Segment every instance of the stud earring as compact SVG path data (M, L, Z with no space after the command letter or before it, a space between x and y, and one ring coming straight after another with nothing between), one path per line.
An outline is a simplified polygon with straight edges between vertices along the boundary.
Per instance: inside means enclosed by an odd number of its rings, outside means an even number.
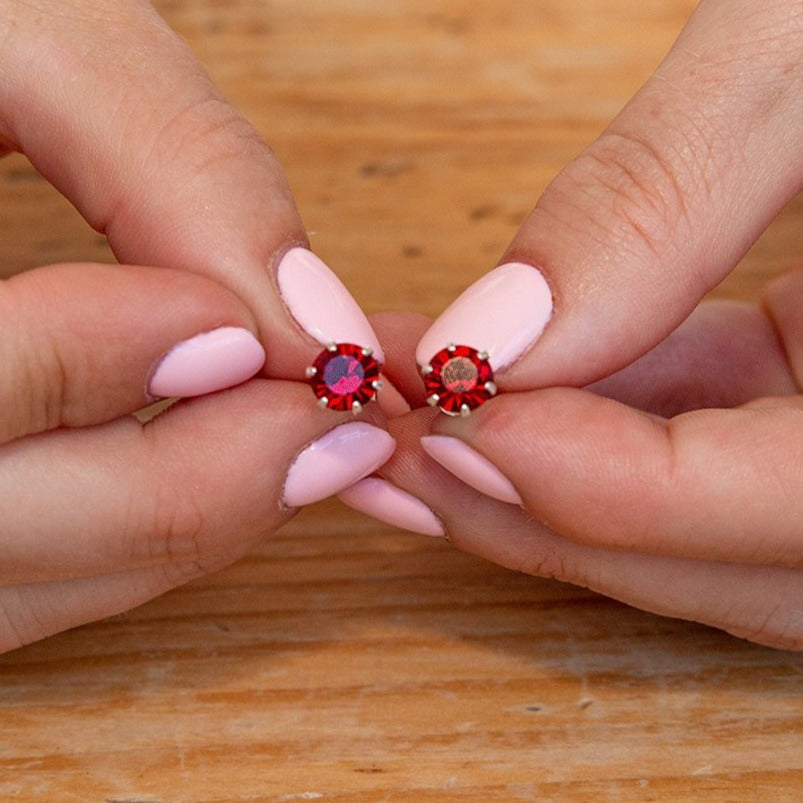
M432 406L436 406L446 414L465 416L497 394L497 387L493 380L493 371L490 365L488 352L477 350L469 346L452 344L434 354L428 363L421 367L427 396L427 402Z
M330 342L318 356L312 365L308 366L305 373L320 407L340 411L350 410L356 414L361 410L363 406L376 398L378 391L382 389L382 383L379 378L380 364L372 355L372 349L349 343L338 343Z

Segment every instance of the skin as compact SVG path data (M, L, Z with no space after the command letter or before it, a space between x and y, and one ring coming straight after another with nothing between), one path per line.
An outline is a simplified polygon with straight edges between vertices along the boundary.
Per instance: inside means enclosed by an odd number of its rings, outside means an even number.
M416 341L430 323L419 316L381 315L372 320L381 337L398 342L386 371L415 409L391 422L390 430L399 445L377 474L425 502L437 514L452 545L517 571L572 582L652 612L701 622L771 647L803 649L802 505L798 499L803 473L803 395L762 396L756 381L740 380L745 365L771 366L761 378L769 392L793 385L803 352L799 310L803 304L803 272L772 283L765 294L764 308L714 302L702 304L682 327L632 366L587 389L552 388L501 395L464 419L445 417L426 406L412 359ZM419 438L432 433L460 438L505 472L523 499L523 507L495 501L466 486L421 451ZM766 338L763 351L756 346L774 322L790 347L788 363L776 337ZM739 329L746 318L752 319L758 333ZM710 361L718 366L714 375L699 369ZM698 408L701 398L711 407Z
M0 651L12 649L64 629L128 609L185 582L237 559L292 516L279 502L288 468L302 448L351 416L317 409L306 386L282 378L299 377L321 348L293 322L276 293L271 269L289 247L307 242L281 166L253 128L220 95L196 60L147 3L130 0L7 1L0 5L0 152L21 151L111 244L122 266L78 264L41 267L0 284L0 313L4 323L0 362ZM130 414L152 401L146 392L147 379L163 355L182 340L221 326L244 326L269 346L264 377L210 397L184 401L144 426ZM365 412L367 420L382 419L378 408ZM70 92L53 75L69 75Z
M400 448L379 474L424 500L440 516L453 545L515 569L583 584L646 609L705 622L767 645L803 649L803 403L803 277L794 274L769 287L760 307L704 306L682 325L705 293L728 273L777 212L800 191L803 175L800 48L803 12L793 1L703 0L660 69L594 144L555 179L500 261L520 260L541 266L556 296L555 314L542 339L504 375L505 393L465 420L447 420L424 405L412 355L425 323L418 315L381 316L375 320L388 351L387 373L413 409L390 422ZM0 443L0 651L126 609L238 557L289 517L278 503L286 470L298 450L334 425L333 414L309 409L307 388L289 381L316 351L278 300L269 269L290 246L307 242L282 170L261 138L222 98L194 58L149 6L136 0L7 1L0 7L0 148L23 152L110 242L124 268L80 265L49 267L10 281L0 288L0 310L13 310L11 332L0 345L0 402L4 420ZM245 326L270 345L264 377L230 391L182 403L144 427L128 414L142 405L148 371L172 343L223 324ZM506 471L524 501L524 510L479 496L426 457L417 440L429 431L461 438ZM54 61L71 74L70 93L52 79ZM119 354L130 360L131 371L119 376Z
M556 298L554 316L542 338L497 380L506 392L465 419L451 419L422 409L393 424L400 447L380 474L426 502L443 522L448 537L456 546L514 569L573 582L658 613L700 621L775 648L803 648L803 271L770 283L757 306L721 302L699 305L702 296L729 272L772 219L803 188L803 71L799 57L803 40L803 16L799 3L710 2L702 2L657 72L596 141L554 179L500 261L520 260L542 268ZM523 509L477 496L421 453L418 437L433 433L460 438L505 472L523 500ZM407 355L385 370L416 408L422 405L420 379L410 372L415 343L425 327L386 318L378 322L385 338L407 343L396 351Z

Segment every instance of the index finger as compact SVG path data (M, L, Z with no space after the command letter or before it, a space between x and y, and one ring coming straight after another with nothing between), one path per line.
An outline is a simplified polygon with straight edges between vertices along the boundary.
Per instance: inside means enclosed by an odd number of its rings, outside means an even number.
M481 278L446 309L419 341L415 359L422 367L451 342L487 352L501 390L519 390L552 385L585 385L625 366L654 346L685 319L706 292L727 274L783 206L797 194L803 184L803 115L801 109L803 18L796 3L780 0L758 4L745 0L709 0L700 4L673 48L656 72L594 143L556 177L508 247L502 265Z
M0 11L0 32L7 31L0 54L0 141L26 154L43 175L65 194L94 228L105 234L121 262L186 269L219 281L242 298L254 314L267 355L266 374L297 380L326 342L348 342L371 348L381 362L382 352L372 328L347 290L329 269L307 249L307 237L282 168L262 137L225 99L190 51L144 0L64 0L37 14L26 2L5 3Z

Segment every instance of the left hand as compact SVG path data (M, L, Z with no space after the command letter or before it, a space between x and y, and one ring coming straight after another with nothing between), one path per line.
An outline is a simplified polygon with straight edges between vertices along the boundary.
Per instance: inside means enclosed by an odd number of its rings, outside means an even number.
M553 180L515 235L499 266L462 293L407 352L405 366L394 362L386 371L397 387L422 402L421 381L413 372L452 342L488 351L500 394L463 421L419 410L395 423L400 450L380 474L414 496L373 484L374 496L351 489L344 497L366 509L402 516L429 533L444 530L456 545L510 567L580 583L653 611L699 620L765 644L803 649L803 272L785 278L768 288L763 309L725 304L698 306L704 295L728 274L774 216L800 191L802 178L799 51L803 29L799 5L789 1L702 0L656 72L596 140ZM502 502L481 497L422 453L418 438L432 434L420 445L460 479ZM408 335L391 325L384 342Z

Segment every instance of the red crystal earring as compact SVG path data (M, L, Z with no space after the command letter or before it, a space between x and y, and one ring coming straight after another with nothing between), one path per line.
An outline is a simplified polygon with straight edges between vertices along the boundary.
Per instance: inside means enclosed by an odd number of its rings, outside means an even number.
M466 416L497 393L497 388L493 380L493 371L488 360L489 354L465 345L457 345L453 343L435 354L429 362L421 367L427 396L427 402L448 414Z
M350 410L355 413L359 412L364 405L376 398L377 392L383 388L379 379L380 365L372 355L372 349L348 343L336 343L332 342L319 354L314 363L306 368L306 376L318 401L318 406L338 411Z

